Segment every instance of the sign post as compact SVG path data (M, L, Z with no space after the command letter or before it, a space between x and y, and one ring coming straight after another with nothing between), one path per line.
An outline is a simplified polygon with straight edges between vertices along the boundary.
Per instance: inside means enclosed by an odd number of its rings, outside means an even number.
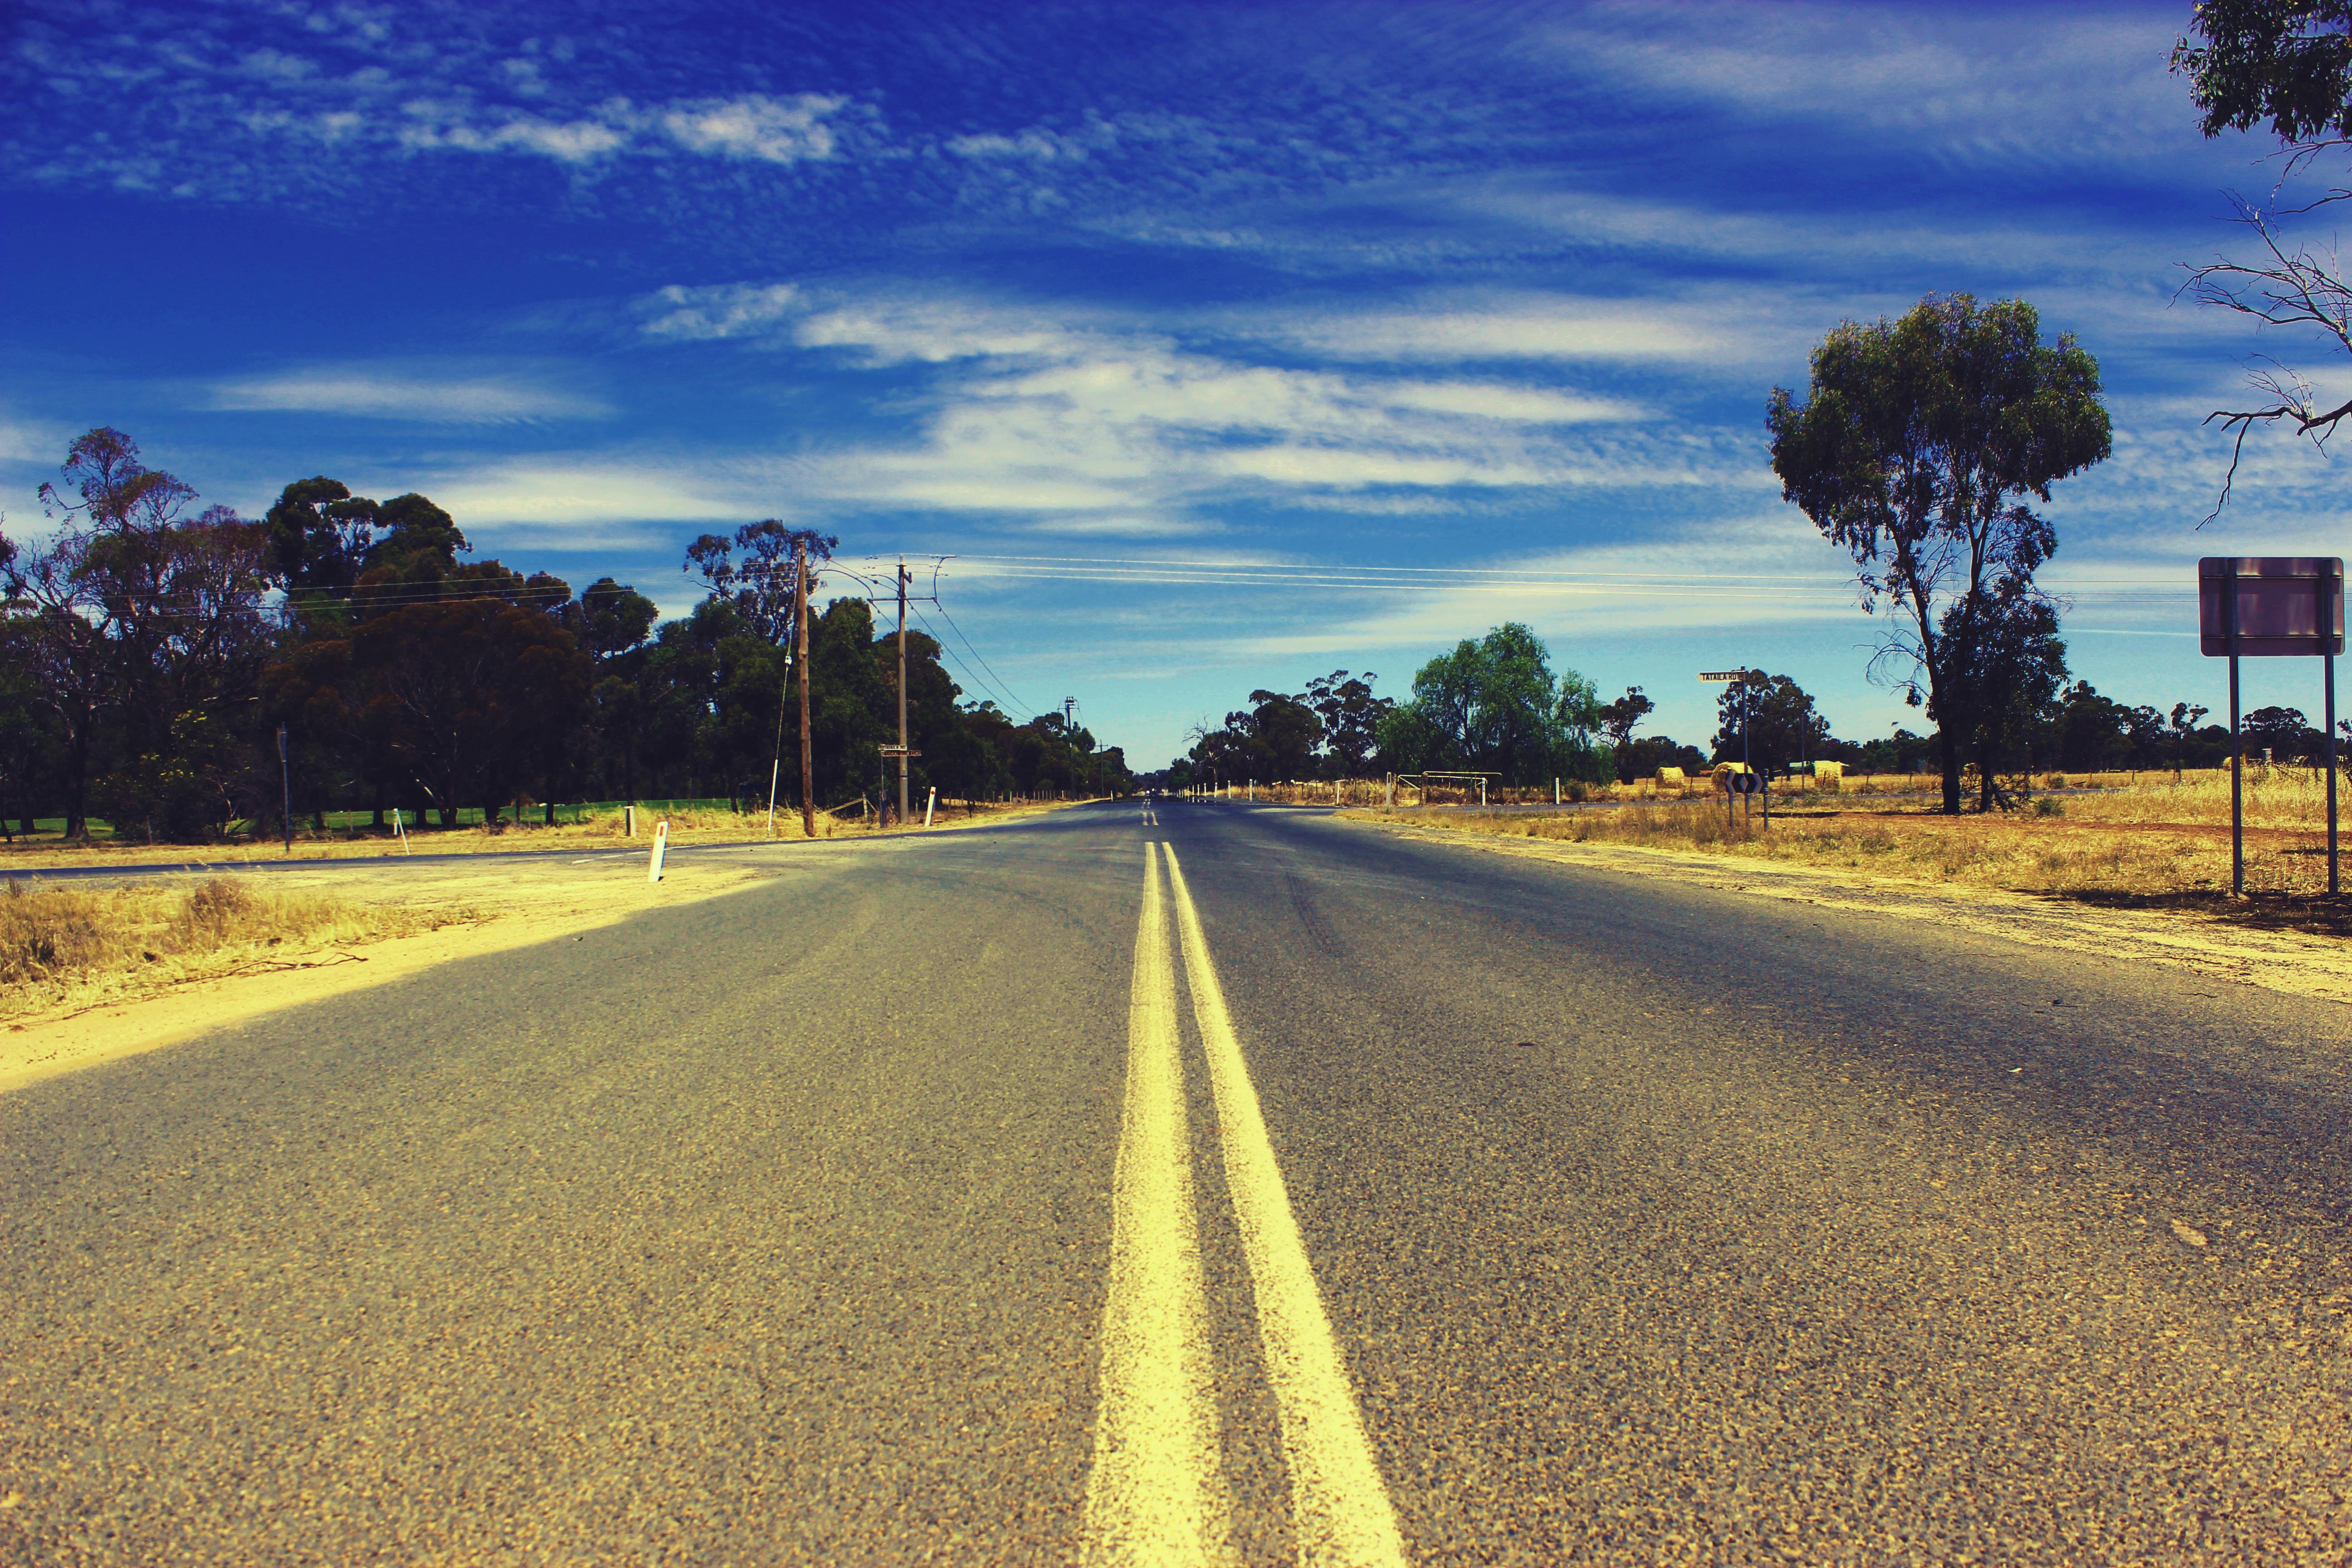
M2242 758L2239 661L2242 657L2321 657L2325 696L2328 894L2339 894L2337 771L2333 662L2345 647L2344 569L2341 558L2208 558L2199 561L2200 652L2207 657L2226 657L2229 661L2232 820L2232 896L2243 896Z
M1700 672L1698 679L1704 683L1738 683L1742 700L1740 722L1743 752L1742 762L1743 769L1753 765L1748 741L1748 689L1745 680L1750 672L1744 668L1725 671ZM1731 795L1744 792L1733 789L1727 781L1727 821L1730 821ZM1766 819L1769 828L1769 806L1768 803Z
M900 759L901 781L905 780L906 759L919 757L922 753L919 750L902 745L883 744L877 747L877 751L886 761L885 767L887 776L887 758L897 757ZM884 789L877 787L877 799L881 800L883 812L887 816L887 795ZM902 829L905 826L903 809L899 825Z

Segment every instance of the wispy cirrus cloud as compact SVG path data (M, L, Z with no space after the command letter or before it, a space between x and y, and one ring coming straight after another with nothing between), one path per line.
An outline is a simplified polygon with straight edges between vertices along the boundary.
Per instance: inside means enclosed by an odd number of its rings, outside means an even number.
M756 464L669 455L633 458L601 453L548 454L447 468L430 477L433 497L459 518L513 530L549 529L565 531L583 525L748 521L774 513L773 499L761 497L762 479Z
M635 303L641 331L654 339L707 340L751 337L772 332L804 316L801 291L791 283L736 284L694 287L672 284Z
M2179 91L2149 64L2164 60L2186 17L2137 6L2060 7L2024 5L1916 10L1811 3L1761 6L1724 0L1661 8L1621 2L1533 23L1529 37L1561 69L1616 78L1652 94L1723 109L1782 125L1803 122L1863 128L1910 151L1964 164L2140 162L2186 152Z
M314 366L221 381L207 388L202 405L215 410L246 412L293 412L459 425L496 425L528 421L607 417L613 409L601 398L510 374L437 374L426 368Z
M1299 347L1342 358L1402 361L1576 360L1611 361L1689 359L1719 354L1733 342L1733 334L1708 312L1660 299L1596 299L1519 292L1501 292L1482 297L1434 294L1406 306L1341 307L1237 317L1235 326Z
M1550 487L1733 480L1748 454L1626 431L1591 436L1643 417L1644 406L1618 395L1560 385L1549 363L1534 377L1430 375L1447 340L1418 342L1415 375L1398 376L1267 363L1264 336L1216 339L1178 322L942 297L785 298L777 285L732 285L695 293L665 289L639 306L649 336L682 335L671 313L686 310L692 335L723 335L712 322L757 316L746 335L767 346L837 352L869 368L929 367L923 400L931 409L910 439L811 458L805 479L837 503L943 509L1031 519L1022 526L1177 532L1221 519L1221 508L1246 499L1312 505L1318 498L1419 492L1461 498ZM1456 356L1483 357L1492 339L1459 332L1452 342ZM905 399L903 378L895 378L890 396Z
M755 93L730 99L697 99L667 105L641 106L626 99L609 100L583 117L558 122L533 113L480 109L470 103L417 100L401 106L405 121L394 132L402 146L414 150L453 149L476 153L525 152L574 165L621 154L676 151L781 165L830 158L837 142L826 118L843 109L846 99L809 93L782 99ZM345 134L363 128L355 123L343 128Z

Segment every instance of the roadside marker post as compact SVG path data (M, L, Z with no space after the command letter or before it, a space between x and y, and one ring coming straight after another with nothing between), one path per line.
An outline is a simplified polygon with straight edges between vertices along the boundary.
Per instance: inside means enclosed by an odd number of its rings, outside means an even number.
M2242 742L2241 732L2239 659L2242 657L2320 657L2323 661L2326 791L2328 896L2339 895L2337 784L2338 750L2336 731L2334 658L2345 650L2344 568L2341 558L2207 558L2199 560L2200 653L2207 657L2227 657L2230 691L2232 824L2232 897L2243 897Z
M276 736L277 747L281 763L286 853L290 857L293 849L290 799L290 773L287 726L281 722L277 728Z
M927 803L924 822L925 828L931 826L938 796L936 785L929 788Z
M650 853L647 879L649 884L661 882L664 872L668 825L665 818L656 822Z

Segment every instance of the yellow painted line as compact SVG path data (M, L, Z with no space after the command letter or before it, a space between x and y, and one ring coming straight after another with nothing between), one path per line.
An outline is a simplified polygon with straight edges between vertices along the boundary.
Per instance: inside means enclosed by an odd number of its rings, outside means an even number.
M1083 1560L1092 1565L1228 1563L1230 1504L1223 1480L1191 1164L1172 955L1153 845L1145 845L1145 890L1135 946L1129 1018L1129 1066L1120 1146L1115 1169L1111 1259L1101 1342L1101 1371L1094 1458L1083 1510Z
M1402 1564L1403 1548L1392 1505L1362 1426L1359 1407L1320 1298L1197 914L1172 846L1165 847L1193 1015L1208 1058L1221 1127L1223 1160L1254 1289L1260 1334L1277 1407L1291 1482L1294 1531L1302 1563L1313 1565Z

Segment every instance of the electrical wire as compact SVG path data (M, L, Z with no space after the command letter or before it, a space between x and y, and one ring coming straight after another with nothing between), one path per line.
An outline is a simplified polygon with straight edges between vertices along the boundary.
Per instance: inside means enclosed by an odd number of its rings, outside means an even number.
M1019 712L1019 706L1009 694L974 673L971 668L940 635L919 610L914 610L917 618L945 658L951 661L971 687L991 701L1003 697L1007 713Z
M965 647L992 678L996 689L1003 693L1013 704L1015 710L1028 714L1033 719L1037 716L1037 711L1020 700L996 674L953 618L943 601L935 599L934 605Z

